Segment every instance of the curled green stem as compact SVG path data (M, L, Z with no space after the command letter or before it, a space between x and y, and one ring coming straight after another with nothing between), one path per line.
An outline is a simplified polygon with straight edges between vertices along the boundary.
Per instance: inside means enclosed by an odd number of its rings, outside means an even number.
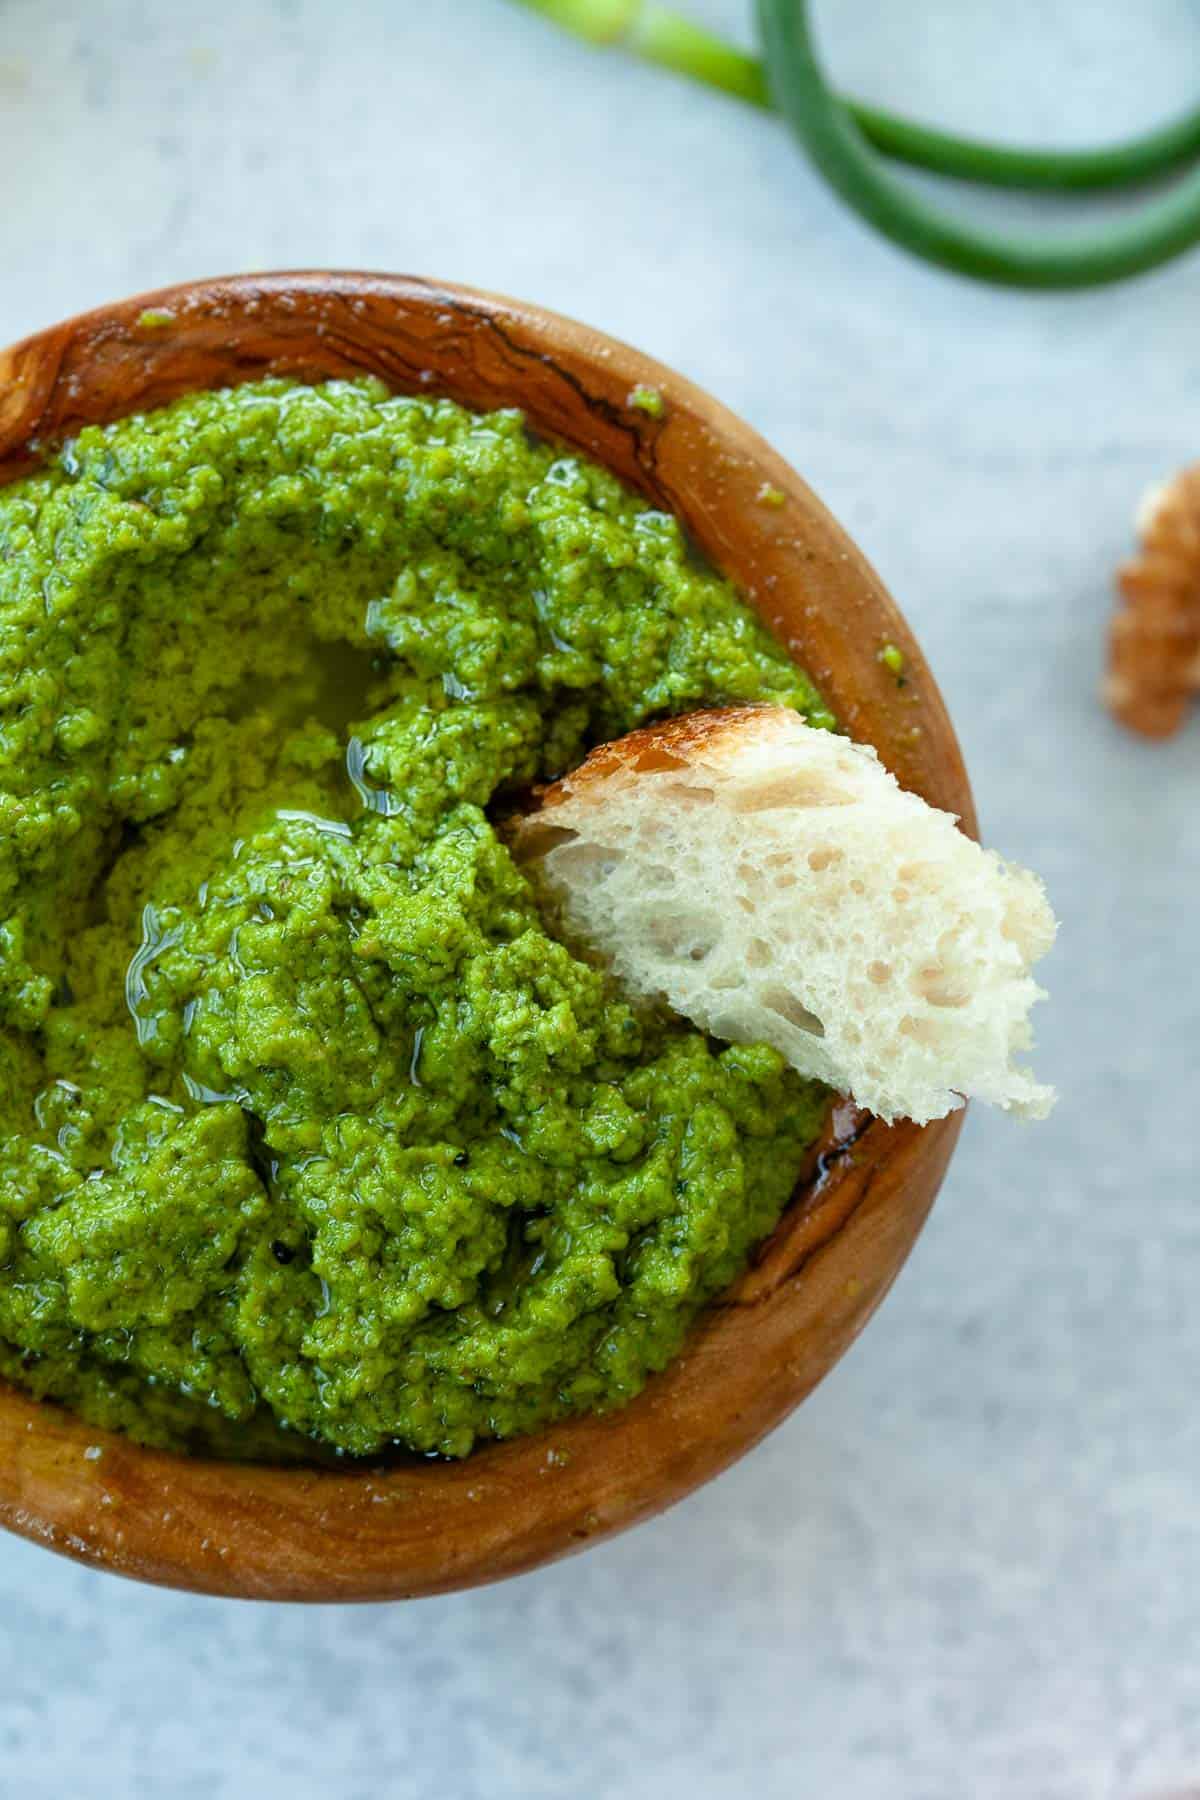
M1031 190L1083 191L1132 185L1164 175L1200 156L1200 106L1154 130L1110 146L1075 149L998 145L937 129L862 102L843 98L840 102L855 127L872 146L894 160L955 179L992 186ZM765 107L772 105L764 63L671 9L645 0L518 0L522 4L593 44L613 47L752 104Z
M1005 234L975 229L925 202L890 174L838 96L828 87L813 44L806 0L757 0L760 30L774 101L824 178L868 223L912 253L969 277L1013 286L1055 288L1097 285L1129 277L1172 259L1200 241L1200 167L1192 171L1173 191L1141 208L1137 215L1084 234L1049 238L1023 233Z
M1200 156L1200 108L1196 108L1147 133L1111 145L1071 150L1029 146L998 145L942 131L857 102L842 102L855 126L874 148L895 160L955 179L1001 188L1076 192L1132 186L1172 172Z

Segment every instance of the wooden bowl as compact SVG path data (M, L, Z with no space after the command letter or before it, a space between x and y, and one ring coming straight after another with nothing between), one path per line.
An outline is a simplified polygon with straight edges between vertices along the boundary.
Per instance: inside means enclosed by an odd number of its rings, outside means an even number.
M737 1459L811 1392L864 1325L899 1271L929 1210L957 1137L962 1114L924 1128L884 1125L844 1104L833 1108L825 1137L779 1227L743 1279L702 1317L682 1355L623 1412L574 1419L536 1436L483 1448L462 1462L413 1462L376 1470L242 1466L157 1453L95 1429L62 1409L0 1386L0 1523L44 1545L127 1576L208 1593L282 1600L379 1600L434 1593L510 1576L612 1534L670 1505ZM0 484L18 476L63 435L201 390L273 373L313 379L371 372L399 391L443 393L477 409L519 405L540 431L567 441L679 516L712 562L733 579L817 681L851 735L874 743L902 783L975 825L958 743L919 649L872 569L802 481L753 431L684 379L619 342L532 306L410 277L313 272L197 282L100 309L33 336L0 356ZM877 658L890 641L905 657L905 686ZM660 417L630 403L646 387L663 396Z

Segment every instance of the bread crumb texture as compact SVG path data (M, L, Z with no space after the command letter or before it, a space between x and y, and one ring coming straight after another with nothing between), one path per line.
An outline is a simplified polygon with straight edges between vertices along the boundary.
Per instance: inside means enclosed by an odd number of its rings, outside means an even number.
M1029 1009L1043 994L1030 968L1054 943L1056 924L1040 880L962 834L954 818L901 789L872 748L810 726L784 706L749 706L697 713L640 730L593 752L579 770L543 793L541 807L513 827L517 850L571 935L605 961L619 980L642 997L658 998L720 1039L773 1044L803 1074L820 1079L885 1119L939 1119L974 1097L1026 1116L1045 1116L1056 1096L1013 1059L1032 1044Z

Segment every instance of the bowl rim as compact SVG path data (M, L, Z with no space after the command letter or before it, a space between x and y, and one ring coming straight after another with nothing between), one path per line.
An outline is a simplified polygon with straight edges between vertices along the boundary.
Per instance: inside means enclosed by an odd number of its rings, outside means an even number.
M680 1356L627 1407L477 1450L464 1461L339 1469L232 1464L146 1449L0 1384L0 1526L85 1562L136 1578L197 1592L278 1600L380 1600L431 1594L507 1577L598 1541L674 1503L736 1460L797 1405L843 1354L883 1297L920 1232L959 1134L962 1113L925 1127L881 1122L839 1103L776 1231L743 1277L700 1318ZM821 685L849 733L874 741L900 780L976 829L970 791L954 731L918 644L872 568L798 475L751 428L684 377L621 341L533 304L414 276L314 269L186 282L82 313L0 352L0 486L16 478L84 423L127 416L185 393L283 372L311 380L355 371L379 373L395 391L442 393L476 406L496 395L674 512ZM886 641L904 657L904 691L877 653ZM662 406L638 404L641 389L658 394Z

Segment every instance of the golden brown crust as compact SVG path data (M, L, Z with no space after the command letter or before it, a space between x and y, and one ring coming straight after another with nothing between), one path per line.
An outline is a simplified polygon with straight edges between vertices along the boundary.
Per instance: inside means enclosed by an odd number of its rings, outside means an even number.
M693 761L699 748L775 709L763 703L700 710L638 728L618 739L595 747L578 768L537 793L541 811L572 798L595 781L609 777L621 768L640 773L681 767Z
M736 706L703 709L638 728L615 740L594 747L576 769L552 783L534 788L530 808L501 823L501 829L518 861L528 866L572 833L555 827L551 817L555 808L570 800L586 799L606 781L621 772L641 774L681 768L695 761L702 746L710 747L730 733L741 734L752 723L779 710L768 703L749 703Z
M1116 717L1128 727L1148 737L1165 738L1179 729L1194 695L1200 690L1200 467L1200 463L1183 471L1156 497L1141 525L1141 553L1121 566L1117 582L1124 604L1111 623L1105 699Z

